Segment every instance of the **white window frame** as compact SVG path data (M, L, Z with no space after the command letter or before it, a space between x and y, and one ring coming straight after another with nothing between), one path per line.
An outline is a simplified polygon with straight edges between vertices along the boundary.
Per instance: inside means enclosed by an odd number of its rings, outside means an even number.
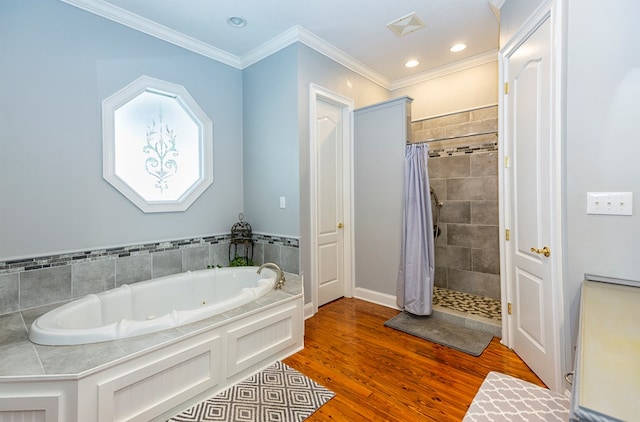
M209 118L183 86L164 81L146 76L142 76L103 101L102 106L103 132L103 178L145 213L162 212L177 212L186 211L213 182L213 125ZM146 199L136 188L137 180L127 180L127 176L118 173L116 164L118 159L116 132L116 111L143 93L148 93L173 98L190 118L198 127L197 151L199 155L195 160L189 156L190 163L198 163L197 176L191 184L178 193L177 199ZM144 139L143 132L140 139ZM140 122L145 125L149 122Z

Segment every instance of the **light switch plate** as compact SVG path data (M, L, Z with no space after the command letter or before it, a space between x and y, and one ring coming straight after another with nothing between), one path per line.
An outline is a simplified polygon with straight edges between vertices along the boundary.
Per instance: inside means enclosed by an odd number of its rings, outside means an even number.
M633 196L632 192L587 192L587 214L620 215L632 215L632 201Z

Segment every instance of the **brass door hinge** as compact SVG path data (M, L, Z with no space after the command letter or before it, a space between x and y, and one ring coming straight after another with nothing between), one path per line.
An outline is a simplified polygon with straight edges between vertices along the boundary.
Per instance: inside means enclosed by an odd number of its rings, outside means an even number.
M512 313L512 304L509 302L508 301L507 308L508 314L511 315Z
M509 94L509 83L507 82L505 83L504 84L504 94Z
M504 166L505 168L509 168L510 165L509 156L505 156L504 159Z
M510 231L511 230L507 229L505 231L505 237L506 241L509 241L510 239Z

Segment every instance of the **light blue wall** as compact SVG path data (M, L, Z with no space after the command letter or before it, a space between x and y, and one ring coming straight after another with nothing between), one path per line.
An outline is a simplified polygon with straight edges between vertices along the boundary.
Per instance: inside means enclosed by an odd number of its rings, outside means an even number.
M310 303L311 297L310 285L311 281L311 253L310 200L309 173L311 153L309 147L310 121L309 116L310 84L315 84L354 101L354 109L387 100L390 94L388 90L306 46L299 43L298 48L298 92L299 100L298 104L299 130L300 204L301 215L300 220L300 256L301 274L305 274L305 301ZM371 287L365 285L361 287Z
M310 48L298 42L243 70L244 168L244 211L246 217L256 232L300 237L300 271L305 277L305 295L307 303L311 301L310 279L309 172L309 84L314 83L349 98L353 99L357 107L385 100L390 95L387 90ZM279 199L283 195L286 199L286 209L279 209Z
M585 273L634 280L640 283L640 260L637 255L640 248L640 137L638 127L640 112L640 49L626 47L632 39L638 39L637 18L640 14L640 3L634 0L624 0L603 4L594 0L583 0L579 2L568 2L567 51L566 152L566 244L565 310L570 327L572 347L577 336L580 285ZM586 193L590 191L633 191L633 216L586 215Z
M257 232L297 237L300 233L299 222L300 211L299 202L299 173L298 156L299 144L298 133L299 117L298 112L297 47L292 45L243 70L244 167L244 193L245 215L247 220ZM279 205L279 197L285 197L286 207L282 210Z
M2 86L0 103L0 259L14 258L170 239L176 239L228 232L242 206L243 177L242 172L242 72L58 1L23 0L0 2L0 79ZM214 183L186 212L145 214L102 179L102 141L101 100L143 74L184 86L212 120L214 129Z

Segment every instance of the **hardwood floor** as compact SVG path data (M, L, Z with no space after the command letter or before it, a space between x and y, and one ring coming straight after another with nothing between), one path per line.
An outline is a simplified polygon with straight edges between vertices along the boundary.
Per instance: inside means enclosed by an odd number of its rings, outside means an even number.
M305 326L305 349L288 358L284 362L335 392L336 396L311 416L307 421L461 421L483 380L490 371L502 372L539 385L545 386L516 355L495 337L481 356L475 357L404 333L384 326L384 322L399 313L399 311L360 300L343 298L323 306L315 316L307 320Z

